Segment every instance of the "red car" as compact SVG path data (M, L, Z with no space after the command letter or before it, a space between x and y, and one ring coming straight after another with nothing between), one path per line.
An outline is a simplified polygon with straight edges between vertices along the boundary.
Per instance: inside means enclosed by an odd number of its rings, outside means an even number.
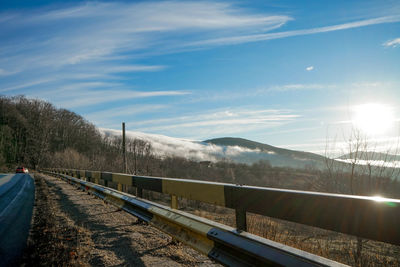
M26 168L22 167L17 167L16 172L17 173L27 173L28 172Z

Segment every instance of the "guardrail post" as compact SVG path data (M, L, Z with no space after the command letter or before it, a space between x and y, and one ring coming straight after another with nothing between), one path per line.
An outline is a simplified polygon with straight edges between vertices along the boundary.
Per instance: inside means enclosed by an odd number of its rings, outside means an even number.
M117 188L117 190L122 192L122 184L120 183L118 183Z
M136 189L136 196L142 198L143 196L143 189L138 187Z
M174 209L178 209L179 207L178 199L176 195L171 195L171 208Z
M246 210L243 208L238 207L238 208L235 209L236 225L237 230L240 231L247 231L246 213Z

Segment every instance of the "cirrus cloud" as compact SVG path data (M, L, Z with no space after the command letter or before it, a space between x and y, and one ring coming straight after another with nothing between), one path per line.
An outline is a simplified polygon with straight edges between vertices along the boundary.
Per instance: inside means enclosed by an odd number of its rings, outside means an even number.
M390 40L384 43L383 45L386 47L398 47L396 46L400 45L400 38L396 38L391 40Z
M146 64L144 59L157 55L185 49L182 44L206 40L220 36L228 37L239 34L264 32L279 28L293 18L286 15L275 14L271 15L248 11L225 2L168 1L152 2L137 3L127 2L92 2L34 8L0 12L0 76L4 79L0 87L0 91L9 94L25 94L29 96L43 98L63 107L74 108L89 105L103 104L112 101L142 97L178 96L188 94L187 90L168 90L136 87L132 78L135 73L162 71L170 67L162 64Z

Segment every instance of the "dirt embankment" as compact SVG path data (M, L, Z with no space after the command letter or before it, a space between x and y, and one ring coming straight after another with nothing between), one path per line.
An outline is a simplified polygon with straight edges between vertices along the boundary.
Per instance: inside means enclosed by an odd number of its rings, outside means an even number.
M171 237L150 226L138 223L136 218L82 191L60 180L49 176L35 175L36 193L36 201L34 210L33 223L26 251L22 265L31 266L39 265L44 266L187 266L212 266L217 265L209 259L190 248L179 243L173 242Z

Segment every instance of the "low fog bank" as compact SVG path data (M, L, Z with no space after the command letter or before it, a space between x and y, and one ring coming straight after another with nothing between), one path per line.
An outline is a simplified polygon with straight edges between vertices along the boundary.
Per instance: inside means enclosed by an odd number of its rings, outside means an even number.
M303 152L293 151L297 155L293 154L281 153L258 148L251 148L235 145L221 145L179 138L175 138L162 135L145 133L133 131L126 131L127 138L134 139L138 139L149 142L153 149L154 154L161 157L175 156L197 161L208 161L215 162L225 160L237 163L252 164L261 161L268 161L272 166L281 167L301 168L310 167L321 169L325 167L322 158L318 160L311 159L307 153L301 156L298 155ZM99 130L106 136L110 136L121 137L121 131L117 130L103 128Z
M400 168L400 161L395 161L375 160L370 160L356 159L358 160L352 159L344 159L338 158L334 160L338 161L343 162L351 164L354 162L355 164L360 165L366 166L369 165L377 167L390 168Z
M179 138L175 138L162 135L142 133L143 132L130 131L126 131L126 137L132 139L138 139L149 142L152 146L155 154L161 157L176 156L198 161L209 161L216 162L224 159L231 160L235 162L251 163L261 160L266 153L262 153L259 149L250 149L237 146L222 146L206 143L201 141L197 141ZM101 128L100 131L106 136L121 136L121 131Z

